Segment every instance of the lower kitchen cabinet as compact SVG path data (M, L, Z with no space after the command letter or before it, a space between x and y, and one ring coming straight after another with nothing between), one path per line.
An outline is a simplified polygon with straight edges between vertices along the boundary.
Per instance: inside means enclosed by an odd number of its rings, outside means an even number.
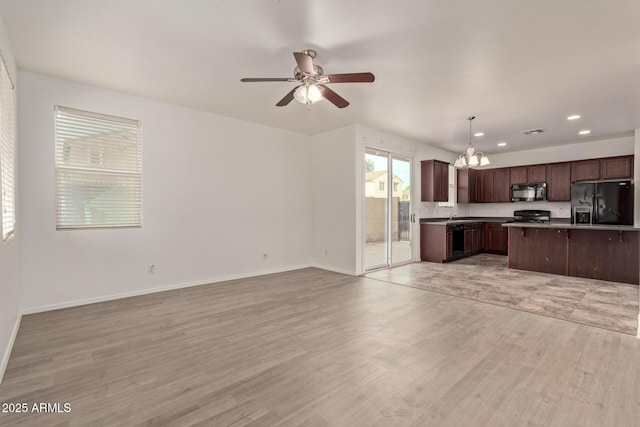
M485 251L485 223L481 222L469 223L457 226L463 228L459 231L464 237L463 248L454 249L454 225L420 224L420 257L422 261L436 262L440 263L454 260L480 253ZM506 234L499 249L492 253L507 254L506 243ZM506 229L500 226L500 223L491 223L494 227L497 225L502 233L507 233Z
M424 261L443 263L453 257L453 236L452 227L444 225L420 224L420 259Z
M464 256L468 256L472 255L473 251L473 235L472 224L465 224L464 227Z
M640 275L639 258L640 233L636 231L552 228L509 227L509 268L618 282L638 285Z
M603 230L570 230L568 274L572 276L619 282L637 284L640 274L638 260L640 238L638 232L607 231Z
M508 255L508 230L499 223L489 222L485 223L484 236L484 252L503 255Z
M566 245L567 233L565 229L545 228L521 228L509 227L509 268L564 275L567 271L567 256Z
M484 250L484 223L474 223L472 226L472 253L478 253Z

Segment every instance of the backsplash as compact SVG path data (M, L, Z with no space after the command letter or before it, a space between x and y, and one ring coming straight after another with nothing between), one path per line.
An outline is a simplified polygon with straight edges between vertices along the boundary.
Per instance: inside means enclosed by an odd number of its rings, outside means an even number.
M467 216L504 217L512 217L515 210L549 210L551 213L551 218L571 218L571 206L570 202L548 202L540 201L538 202L526 202L504 203L489 203L467 204L468 210Z
M447 217L453 214L459 217L512 217L515 210L535 209L536 210L550 210L552 218L570 218L571 207L570 202L541 202L490 203L484 203L458 204L454 207L439 207L437 203L421 202L418 211L419 218L438 218Z

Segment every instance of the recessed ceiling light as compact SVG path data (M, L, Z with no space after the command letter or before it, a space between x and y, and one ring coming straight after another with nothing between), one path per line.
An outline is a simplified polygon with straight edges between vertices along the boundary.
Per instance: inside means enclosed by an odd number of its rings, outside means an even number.
M479 133L475 133L474 136L479 137L484 136L484 133L482 132L477 132Z
M591 133L591 131L589 130L583 130L578 133L581 135L586 135Z
M507 145L507 143L505 142L501 142L497 144L498 146L502 147Z
M576 120L580 118L582 116L578 115L572 115L567 117L567 120Z

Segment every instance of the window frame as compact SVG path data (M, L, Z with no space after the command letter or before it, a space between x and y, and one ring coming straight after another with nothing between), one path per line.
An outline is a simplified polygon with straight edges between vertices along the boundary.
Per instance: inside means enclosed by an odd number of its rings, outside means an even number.
M15 122L16 111L15 98L15 88L3 56L0 54L0 227L2 231L2 242L8 242L15 234L17 221L16 208L17 203L16 182L16 155ZM7 204L11 210L7 216ZM6 183L7 175L10 182Z
M55 133L54 137L55 153L54 159L55 173L55 221L56 231L81 230L141 228L143 216L143 186L141 121L137 120L56 105L54 109L54 117ZM134 145L133 150L137 153L134 157L135 171L128 171L105 167L105 150L93 147L89 144L85 147L79 144L81 148L86 149L86 165L61 165L60 158L67 162L70 149L63 144L72 140L59 139L60 114L80 117L84 120L94 119L117 126L128 126L128 130L135 132ZM124 186L125 190L133 191L135 198L123 198L125 210L132 209L134 213L131 217L132 220L125 223L111 223L107 221L100 223L64 223L65 213L60 211L64 198L65 181L71 178L65 175L76 175L75 179L83 178L93 184L102 184L106 186L113 186L113 182L118 182L117 178L132 178L133 185ZM132 160L125 157L115 159L120 162ZM97 152L100 162L92 162ZM95 134L89 133L88 139L96 138ZM108 149L115 151L112 146L107 144ZM103 180L96 180L96 176L101 176ZM90 126L86 129L82 129L87 133ZM107 177L116 178L111 180Z

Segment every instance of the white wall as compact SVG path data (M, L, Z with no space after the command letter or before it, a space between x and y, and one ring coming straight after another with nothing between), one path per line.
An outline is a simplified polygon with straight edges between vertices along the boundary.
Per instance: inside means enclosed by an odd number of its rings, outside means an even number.
M19 249L22 237L23 225L18 221L13 238L5 242L0 242L0 382L9 358L12 344L19 324L20 266ZM0 16L0 51L7 65L8 71L14 83L16 93L18 87L16 66L6 32L4 24ZM15 174L19 173L19 165L15 164ZM16 157L19 157L19 147L16 146ZM17 189L21 183L16 178ZM18 204L17 214L21 208Z
M356 214L356 176L357 164L355 144L355 129L353 125L311 136L313 227L313 262L317 267L348 274L356 274L356 243L357 239Z
M22 309L36 311L116 296L120 296L191 283L203 283L305 266L311 263L310 242L312 238L311 181L311 153L307 136L40 75L21 71L19 105L21 152L20 160L22 243ZM54 104L141 120L143 147L143 227L139 229L120 229L56 231L54 204ZM156 266L155 275L146 274L149 263Z

